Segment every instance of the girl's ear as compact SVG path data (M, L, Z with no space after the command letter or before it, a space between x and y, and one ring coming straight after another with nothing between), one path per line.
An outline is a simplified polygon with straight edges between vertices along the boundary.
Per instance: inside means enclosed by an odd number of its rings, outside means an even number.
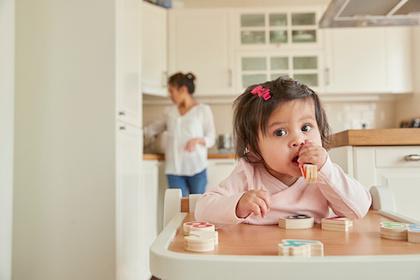
M246 144L246 152L252 152L252 149L251 149L249 144Z
M179 89L180 92L185 93L183 92L188 93L189 93L188 90L188 88L184 85L182 85Z

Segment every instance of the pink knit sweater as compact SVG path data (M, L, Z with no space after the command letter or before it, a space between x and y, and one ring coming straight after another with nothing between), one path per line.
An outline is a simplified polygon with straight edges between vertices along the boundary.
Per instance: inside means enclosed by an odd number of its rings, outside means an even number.
M212 223L218 226L241 223L258 224L278 224L278 219L298 214L306 215L314 217L316 223L320 223L322 219L329 215L329 207L333 210L336 215L340 215L355 219L359 219L365 216L371 205L371 197L369 192L355 179L344 173L342 169L328 158L325 164L318 172L318 178L316 183L308 184L301 176L295 183L289 187L271 175L262 164L251 164L241 159L229 177L223 181L216 187L203 194L197 201L195 212L195 219ZM247 191L253 189L266 190L270 196L270 209L265 218L258 216L251 215L244 219L238 218L236 214L236 205L243 194Z

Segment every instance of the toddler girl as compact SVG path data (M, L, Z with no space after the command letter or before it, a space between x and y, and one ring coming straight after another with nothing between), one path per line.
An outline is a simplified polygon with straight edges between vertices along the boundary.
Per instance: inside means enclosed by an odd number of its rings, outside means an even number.
M234 133L236 144L236 152L239 162L229 177L218 186L205 193L198 199L194 218L220 225L243 223L258 224L277 224L279 219L298 214L312 216L318 223L329 214L329 207L337 214L351 218L362 218L367 212L371 204L371 197L368 191L355 179L345 174L341 168L332 162L323 146L327 145L330 132L325 113L316 94L310 88L288 77L282 77L256 86L251 86L234 101ZM300 166L307 163L315 165L318 171L317 182L308 184L301 175Z

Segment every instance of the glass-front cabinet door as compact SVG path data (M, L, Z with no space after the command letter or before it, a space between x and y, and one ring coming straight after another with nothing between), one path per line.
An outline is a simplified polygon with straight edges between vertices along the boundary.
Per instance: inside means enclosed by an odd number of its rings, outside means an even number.
M318 12L299 12L287 11L277 12L265 11L257 12L250 10L239 12L237 19L239 26L239 45L243 47L251 46L255 47L268 46L284 46L316 44L319 43L317 22Z
M274 53L270 54L241 54L236 57L239 63L238 67L240 70L240 76L238 80L241 83L239 87L243 90L252 85L262 83L269 80L273 80L281 76L288 76L293 78L317 91L320 85L320 74L319 55L315 54L281 54Z

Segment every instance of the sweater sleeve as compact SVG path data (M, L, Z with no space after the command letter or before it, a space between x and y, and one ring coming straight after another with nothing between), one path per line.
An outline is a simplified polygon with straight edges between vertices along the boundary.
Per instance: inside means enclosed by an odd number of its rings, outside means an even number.
M168 107L164 109L164 113L157 119L152 123L144 128L144 136L148 137L152 137L162 132L166 129L166 118L169 113L170 108Z
M237 218L236 213L236 207L241 197L247 190L247 186L246 177L239 163L235 168L230 176L219 184L219 186L208 191L201 196L197 201L195 212L195 219L201 221L206 221L214 224L219 227L220 226L230 224L237 224L242 222L246 219Z
M372 200L370 194L364 186L352 177L344 173L344 172L339 166L335 164L328 158L325 164L318 172L318 181L317 183L322 193L327 200L329 205L335 214L345 216L354 219L359 219L364 217L367 213L370 207Z

